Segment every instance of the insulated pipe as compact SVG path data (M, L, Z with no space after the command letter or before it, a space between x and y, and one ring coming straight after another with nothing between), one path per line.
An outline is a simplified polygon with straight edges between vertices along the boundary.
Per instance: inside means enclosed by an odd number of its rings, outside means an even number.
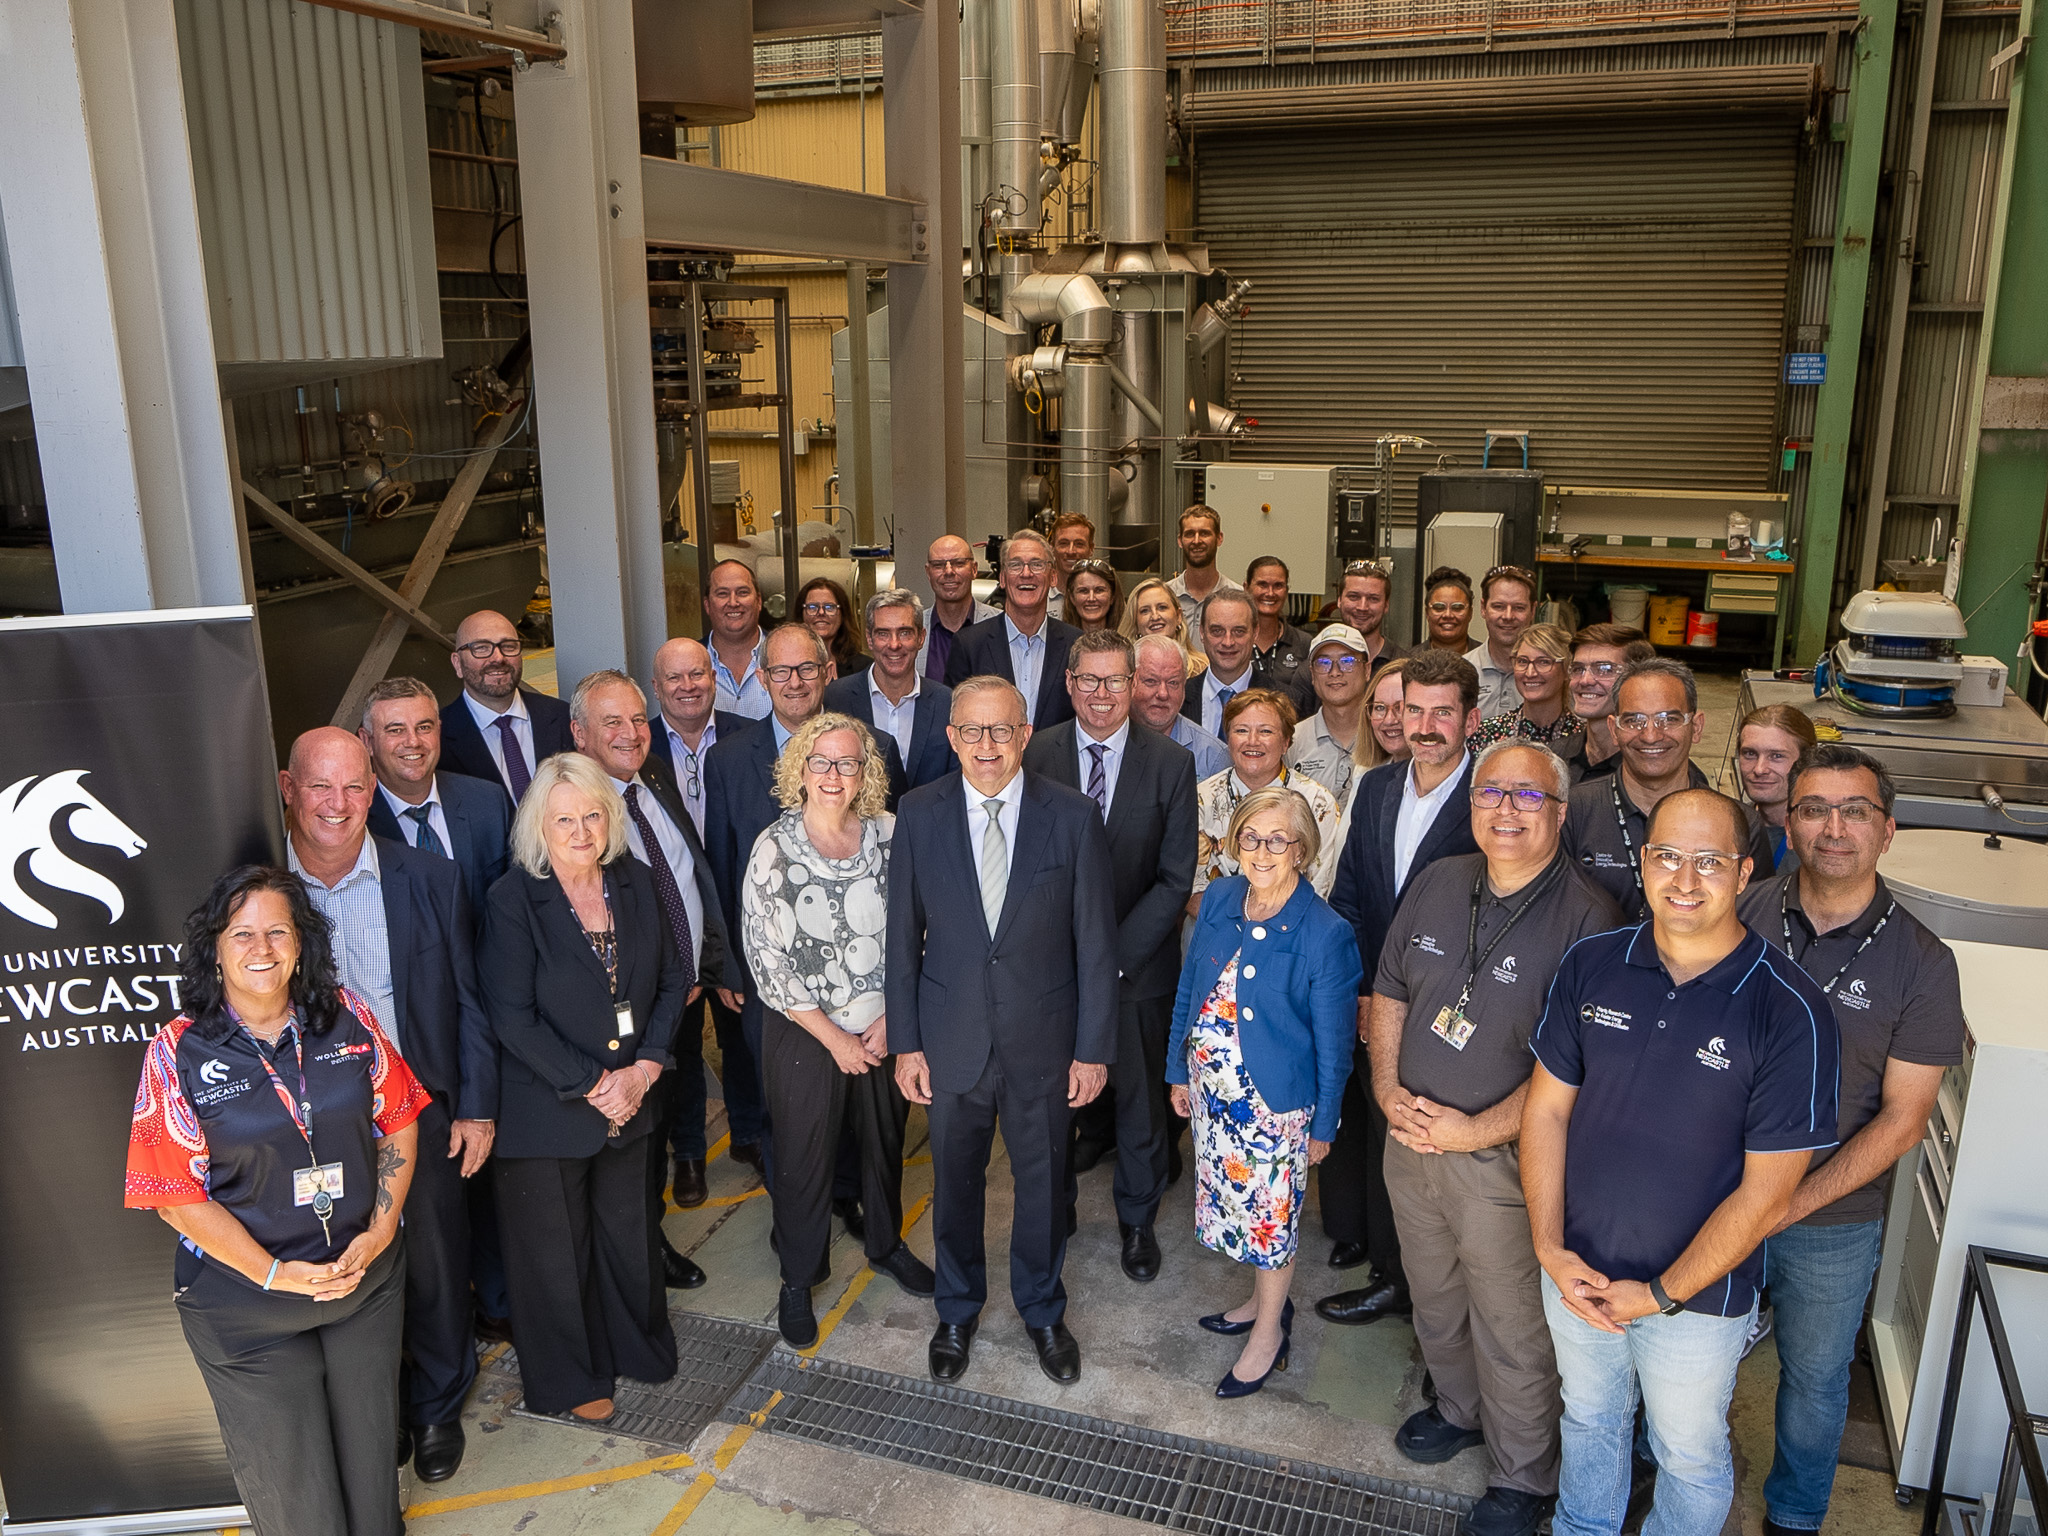
M1081 357L1070 352L1065 368L1062 423L1060 433L1061 509L1086 514L1100 539L1110 521L1110 478L1116 473L1112 461L1116 444L1110 424L1113 405L1113 384L1110 364L1098 357Z
M1166 24L1160 0L1102 0L1099 141L1105 148L1099 179L1102 189L1100 212L1103 237L1111 245L1155 245L1165 238Z
M1141 393L1121 368L1113 361L1108 364L1111 379L1117 390L1137 409L1156 431L1164 433L1163 419L1159 408Z
M1110 344L1114 316L1106 298L1092 277L1084 274L1040 273L1023 278L1008 300L1023 320L1035 325L1058 324L1062 339L1071 353L1102 354Z
M1036 232L1040 223L1037 195L1041 122L1036 0L993 0L990 16L992 182L1006 200L997 222L1000 228L1028 236Z
M1076 31L1076 0L1035 0L1042 137L1060 141L1075 73Z
M990 0L962 0L959 36L961 95L962 178L963 230L970 246L978 247L982 202L987 192L991 134L990 109Z

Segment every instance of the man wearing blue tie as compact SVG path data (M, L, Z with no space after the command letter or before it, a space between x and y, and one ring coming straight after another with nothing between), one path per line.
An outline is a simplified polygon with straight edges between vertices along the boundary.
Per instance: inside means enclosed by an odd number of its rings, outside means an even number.
M359 735L369 750L378 786L369 811L370 832L455 861L461 871L465 893L479 927L486 893L508 865L509 809L504 794L487 781L441 770L441 724L435 692L420 679L399 676L376 684L370 695Z

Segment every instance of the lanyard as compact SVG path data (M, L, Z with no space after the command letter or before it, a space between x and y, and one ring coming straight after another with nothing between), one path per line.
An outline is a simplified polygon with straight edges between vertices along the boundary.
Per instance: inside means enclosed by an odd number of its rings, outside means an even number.
M1619 768L1610 777L1610 793L1617 826L1623 841L1625 852L1639 896L1646 896L1640 865L1623 809Z
M1830 996L1852 966L1880 935L1896 910L1897 903L1893 898L1880 919L1828 982L1822 988L1824 995ZM1781 891L1781 923L1785 953L1797 963L1801 963L1793 950L1792 932L1789 921L1789 899L1792 881L1788 879Z
M1479 973L1500 943L1524 916L1563 875L1563 859L1554 857L1550 867L1540 876L1500 929L1490 940L1484 952L1475 955L1478 922L1488 873L1483 861L1476 875L1471 895L1466 958L1467 976L1454 1012L1462 1016Z
M1238 780L1234 767L1225 777L1224 790L1227 810L1233 812L1243 797L1236 788ZM1291 771L1284 763L1278 775L1268 787L1291 787Z
M303 1043L294 1024L294 1043L299 1089L298 1099L294 1099L272 1061L270 1050L257 1038L259 1054L275 1091L307 1145L310 1159L317 1165L318 1160L313 1148L312 1126L312 1111L303 1068Z

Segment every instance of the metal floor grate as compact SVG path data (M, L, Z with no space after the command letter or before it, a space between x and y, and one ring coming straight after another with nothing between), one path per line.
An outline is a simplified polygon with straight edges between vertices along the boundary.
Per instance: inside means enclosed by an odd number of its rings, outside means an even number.
M719 1415L730 1422L755 1421L764 1431L936 1471L1201 1536L1451 1536L1470 1500L1376 1478L829 1361L809 1361L780 1351L769 1355Z

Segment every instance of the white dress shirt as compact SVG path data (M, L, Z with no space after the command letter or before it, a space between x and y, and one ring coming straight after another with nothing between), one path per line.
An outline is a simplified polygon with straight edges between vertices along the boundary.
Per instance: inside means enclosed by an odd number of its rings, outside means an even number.
M1394 885L1397 896L1406 886L1413 861L1422 841L1451 798L1452 792L1461 780L1471 756L1468 750L1448 776L1427 795L1416 793L1413 762L1402 780L1402 792L1397 813L1394 841Z
M1127 717L1123 724L1106 740L1098 742L1077 722L1075 734L1080 774L1078 782L1083 793L1087 793L1095 754L1091 749L1098 746L1102 747L1105 785L1104 820L1115 801L1115 794L1121 765L1127 750L1130 732L1129 721Z
M969 849L978 889L981 852L989 818L983 804L984 799L995 798L1003 803L996 817L1002 829L1008 854L1007 873L1014 877L1017 860L1017 837L1023 787L1023 776L1021 768L995 796L987 796L962 775L962 780L969 836Z
M1212 735L1221 740L1224 734L1223 711L1230 699L1252 687L1254 668L1249 664L1234 682L1224 683L1217 679L1211 670L1201 674L1203 726Z
M891 703L877 682L878 668L872 666L867 669L872 717L875 728L886 732L896 740L903 763L909 765L916 704L921 692L922 678L913 671L911 688L899 703Z
M705 794L703 757L717 741L717 731L715 715L707 719L698 746L693 750L664 716L660 716L661 727L666 733L678 788L700 838L704 835L705 815Z
M531 721L521 694L516 688L511 702L503 712L496 712L481 704L465 690L462 699L477 726L508 793L512 790L511 780L506 774L503 740L497 721L509 717L516 722L513 733L519 741L527 763L529 781L538 765Z
M1007 612L1003 618L1008 637L1014 684L1023 695L1026 721L1035 725L1035 710L1038 699L1047 650L1045 624L1051 622L1049 618L1041 623L1037 634L1027 635L1020 630Z
M419 838L418 823L407 814L419 808L402 800L380 783L377 791L396 820L402 839L408 846L417 847ZM430 781L429 795L424 804L429 809L428 824L441 841L443 857L454 858L452 837L438 790L438 775Z
M662 853L678 884L691 931L693 970L700 958L704 934L704 913L695 873L694 859L682 833L643 779L637 775L632 782L640 786L637 802L653 828ZM636 821L629 812L626 823L627 842L632 855L644 864L650 864L644 839ZM623 797L629 783L614 778L609 781Z

